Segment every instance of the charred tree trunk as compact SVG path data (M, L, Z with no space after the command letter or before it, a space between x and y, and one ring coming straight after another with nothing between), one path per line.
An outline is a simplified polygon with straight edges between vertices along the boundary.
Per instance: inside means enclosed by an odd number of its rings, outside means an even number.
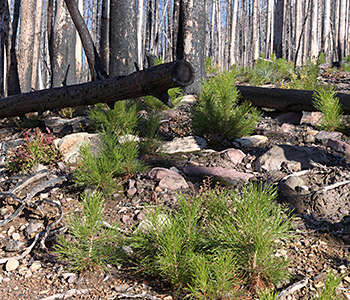
M75 26L78 32L85 51L89 66L92 78L93 81L108 77L106 72L104 69L101 61L94 44L92 38L80 12L77 4L75 0L65 0L68 10Z
M272 88L266 88L247 86L238 85L237 87L240 92L242 100L250 101L255 106L275 109L281 111L316 111L312 103L314 91ZM350 94L338 93L337 96L341 105L345 114L350 113Z
M56 88L17 95L10 97L1 99L0 104L0 118L24 115L26 113L36 111L43 111L67 107L72 107L84 105L90 105L102 102L112 105L117 101L149 95L153 95L170 107L173 106L167 93L168 89L176 87L183 87L192 84L194 79L194 70L190 63L181 60L160 65L125 76L96 81L87 83Z

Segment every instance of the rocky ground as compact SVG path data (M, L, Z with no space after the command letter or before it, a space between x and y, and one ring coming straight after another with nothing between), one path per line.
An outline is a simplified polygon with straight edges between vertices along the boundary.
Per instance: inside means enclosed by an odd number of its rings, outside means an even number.
M171 206L175 203L178 191L196 190L207 176L228 188L249 180L262 181L278 186L279 194L278 201L287 203L297 211L293 221L294 229L292 242L284 242L283 247L277 254L288 258L291 280L278 287L281 292L291 286L296 288L286 299L311 299L318 289L323 287L326 272L332 270L345 276L339 288L340 298L350 299L350 269L349 258L350 236L350 205L349 194L350 172L349 167L350 150L349 137L345 134L321 132L316 129L319 113L282 113L266 110L253 137L236 140L233 144L222 142L218 148L209 147L205 138L191 136L189 114L194 99L188 96L176 109L163 112L160 132L163 138L166 155L141 157L150 165L149 171L125 182L125 190L116 191L113 198L106 203L106 222L118 220L123 231L129 232L143 220L142 210L145 205L161 201ZM64 120L51 113L41 119L61 139L56 142L65 159L56 166L36 166L32 176L22 174L6 175L5 162L11 157L12 149L23 141L20 131L3 119L0 131L1 140L0 207L0 262L2 266L0 273L1 299L129 299L177 299L169 286L156 279L135 276L127 264L108 266L110 272L106 273L98 270L83 277L70 272L67 267L59 261L51 250L55 241L50 234L43 245L35 240L43 238L42 233L49 228L52 233L64 234L65 216L71 212L81 210L78 191L72 183L72 169L69 164L76 161L76 146L84 140L95 142L96 136L88 133L71 134L90 124L84 113L74 119ZM340 91L348 92L350 74L343 71L323 75L324 80L336 83ZM35 203L31 207L27 206L16 215L21 202ZM61 207L63 220L59 220ZM7 222L12 215L14 220ZM254 299L248 295L245 299Z

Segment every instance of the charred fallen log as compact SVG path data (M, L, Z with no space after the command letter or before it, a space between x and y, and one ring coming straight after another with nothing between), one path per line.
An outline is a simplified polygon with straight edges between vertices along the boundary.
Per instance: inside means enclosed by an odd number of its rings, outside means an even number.
M275 109L281 111L316 111L312 103L313 97L313 91L299 90L288 89L270 88L255 87L249 86L237 85L238 91L239 89L241 95L241 99L249 101L255 106ZM350 95L343 93L338 93L337 96L345 114L350 114Z
M151 95L156 97L170 107L173 107L167 92L169 88L182 87L192 84L194 77L194 70L190 63L184 60L180 60L156 66L145 70L139 71L123 77L106 79L87 83L20 94L11 96L0 100L0 118L17 116L21 116L29 112L43 111L68 107L74 107L84 105L90 105L98 103L106 103L111 106L117 101Z

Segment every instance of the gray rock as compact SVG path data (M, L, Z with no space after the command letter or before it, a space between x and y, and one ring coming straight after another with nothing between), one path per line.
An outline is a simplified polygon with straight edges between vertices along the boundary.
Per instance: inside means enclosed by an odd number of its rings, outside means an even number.
M231 181L242 181L246 182L253 177L254 177L254 175L247 173L239 172L235 170L231 169L228 169L220 167L210 167L192 166L188 166L190 167L185 167L183 168L183 172L187 175L192 177L197 176L214 176Z
M6 244L5 249L8 252L16 252L21 251L24 247L24 242L23 242L16 240L11 240Z
M305 186L305 182L301 177L297 176L287 176L289 177L284 180L282 180L279 184L279 189L280 193L284 196L288 196L297 195L300 190L300 189L297 188L300 187Z
M264 154L257 159L254 166L255 171L271 171L280 170L282 163L295 162L300 162L301 166L301 169L308 169L312 167L310 163L311 160L318 163L328 165L329 161L324 151L314 147L305 147L286 145L275 145L269 150Z
M31 223L27 226L25 230L25 234L29 237L33 237L39 229L44 227L42 223L37 222L33 222Z
M335 151L342 153L345 155L349 156L350 154L350 145L347 143L339 140L329 139L327 143L327 145Z
M204 148L207 147L207 142L204 138L196 136L190 136L188 137L180 138L176 138L172 141L164 143L158 150L159 151L169 154L179 153L184 152L192 152L199 151Z
M317 142L318 141L322 143L323 145L327 145L328 141L328 140L332 139L333 140L340 140L343 133L335 132L320 131L316 134L315 138Z
M80 128L88 126L90 123L90 119L87 117L83 116L79 116L71 119L66 119L58 117L51 117L47 119L44 120L45 124L46 127L50 128L53 133L55 134L73 132L75 133L82 130Z
M242 147L245 148L249 148L258 147L265 144L268 140L269 139L265 136L259 135L252 135L254 136L240 138L233 140L237 143Z

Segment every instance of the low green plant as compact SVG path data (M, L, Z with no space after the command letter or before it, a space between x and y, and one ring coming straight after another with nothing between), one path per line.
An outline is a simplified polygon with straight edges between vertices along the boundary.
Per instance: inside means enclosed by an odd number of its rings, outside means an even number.
M80 150L81 162L78 163L74 172L76 184L79 186L93 186L99 190L103 191L104 195L110 195L120 183L117 179L121 177L128 177L144 169L143 164L137 160L138 154L139 152L137 143L131 140L126 139L122 144L118 142L118 137L112 133L106 133L101 136L101 145L97 152L93 153L90 145L83 145Z
M89 116L94 123L95 130L99 132L112 132L116 135L119 136L126 133L126 129L129 132L133 131L136 127L138 122L137 107L133 102L123 101L116 101L113 109L111 109L103 103L96 104L94 108L89 112Z
M154 154L159 148L161 143L160 139L157 135L157 131L161 120L161 116L158 114L154 112L149 112L146 117L142 118L140 118L138 125L139 130L140 134L143 138L139 144L141 154L142 153Z
M239 93L236 87L236 70L232 71L225 71L208 80L203 83L198 105L194 109L191 116L194 133L207 137L212 143L221 142L225 139L231 140L235 138L249 135L254 132L257 123L260 117L260 112L248 102L238 103L239 99Z
M271 188L249 184L234 191L230 191L217 188L211 189L208 184L197 195L189 196L180 193L178 201L179 208L173 213L164 208L149 208L146 218L147 224L130 236L130 242L135 254L138 271L147 274L162 277L180 290L186 290L196 299L223 299L237 295L239 286L245 283L249 290L258 290L272 285L286 278L287 274L287 264L285 260L275 255L277 239L288 239L291 226L290 216L285 208L274 202L276 191Z
M56 162L61 158L59 151L55 147L53 143L55 137L47 127L46 129L47 133L43 133L39 128L24 130L24 143L17 148L14 152L14 156L11 160L7 165L7 169L11 172L16 172L20 170L28 171L30 169L36 164L41 164L48 165Z
M74 116L75 110L75 108L73 107L65 107L67 108L63 108L59 110L59 113L61 117L66 119L70 119Z
M110 228L106 228L103 224L104 218L104 200L101 192L96 191L92 193L84 193L81 198L82 202L82 211L70 215L67 222L70 235L68 237L62 236L58 239L58 242L54 249L60 259L68 264L71 270L79 272L94 271L101 269L107 270L107 264L120 262L122 257L120 249L121 245L121 235L117 228L117 224L111 224Z
M298 69L297 72L291 75L289 83L285 85L285 87L290 89L311 90L316 90L319 86L319 62L313 63L315 62L309 61L308 61L306 65L301 68Z
M275 292L270 291L267 289L268 290L264 290L258 291L257 295L258 293L259 300L277 300L278 294Z
M210 56L206 58L205 63L205 67L206 73L207 75L212 74L214 74L218 72L219 70L218 66L215 66L213 61L213 57Z
M333 87L329 87L325 86L326 87L321 87L317 88L314 94L313 99L313 104L315 108L322 112L322 117L319 126L322 129L328 131L334 131L342 129L342 117L343 111L340 103L338 98L336 97L337 93Z
M325 282L325 286L322 290L318 292L318 295L314 297L314 299L325 300L330 300L343 299L343 297L339 298L337 294L337 289L343 278L343 276L339 276L330 270L326 275Z

